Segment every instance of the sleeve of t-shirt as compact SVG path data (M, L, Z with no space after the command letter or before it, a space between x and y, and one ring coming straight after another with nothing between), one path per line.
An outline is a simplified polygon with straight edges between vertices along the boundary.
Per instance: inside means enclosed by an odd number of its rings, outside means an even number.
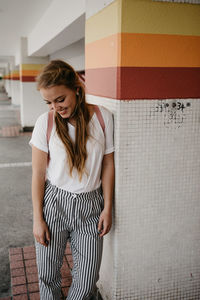
M29 145L34 146L40 150L41 150L48 153L47 136L47 127L48 113L43 113L45 114L40 115L36 121L32 134L31 140L29 141Z
M105 108L104 107L100 107L101 113L102 111L102 116L104 120L105 126L105 150L104 154L108 154L114 152L114 134L113 127L114 129L113 122L113 116L111 112Z

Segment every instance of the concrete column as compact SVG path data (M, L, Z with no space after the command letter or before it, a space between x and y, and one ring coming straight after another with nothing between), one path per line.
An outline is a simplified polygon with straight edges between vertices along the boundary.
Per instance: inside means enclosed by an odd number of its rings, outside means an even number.
M3 68L0 68L0 91L2 91L3 83L3 79L4 73L2 72L4 72Z
M103 299L112 300L139 300L200 299L200 266L199 257L200 241L199 237L200 207L199 195L200 161L199 119L200 109L200 62L199 58L200 48L200 6L181 3L159 2L148 0L124 0L108 1L86 0L86 18L85 55L87 98L89 102L103 105L113 112L115 125L115 148L116 180L112 230L104 239L104 249L100 277L98 284Z
M35 78L40 70L48 61L48 57L27 57L27 38L21 38L21 47L20 68L19 66L20 74L20 106L21 124L25 131L27 129L30 127L33 127L38 116L43 112L47 110L47 108L45 104L36 88Z
M4 77L5 87L8 97L9 97L11 98L12 94L11 85L11 73L9 64L8 63L8 68L6 69L6 73Z
M20 81L19 71L19 67L15 67L13 71L11 73L11 86L12 94L11 92L12 96L12 104L16 105L20 105L20 83L19 79Z

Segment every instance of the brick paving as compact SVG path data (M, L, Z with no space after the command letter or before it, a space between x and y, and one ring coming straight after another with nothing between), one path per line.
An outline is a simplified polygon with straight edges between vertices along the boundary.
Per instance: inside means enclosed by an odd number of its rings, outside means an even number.
M3 137L9 137L26 136L31 136L32 132L25 132L21 131L21 126L19 125L15 125L17 126L12 126L2 127L0 130L0 136Z
M10 137L25 136L29 136L33 133L29 132L24 132L23 133L22 128L20 125L21 122L20 117L20 107L15 105L12 105L11 103L11 99L4 93L0 92L0 99L1 111L6 113L8 111L13 112L13 116L12 116L15 120L16 124L12 125L4 126L0 126L0 137Z
M0 298L0 300L40 300L39 292L38 279L36 261L35 246L27 246L22 248L18 247L9 249L10 270L11 276L11 281L12 297ZM72 281L71 272L72 266L73 268L73 263L71 251L69 242L68 241L66 248L63 260L63 264L61 269L62 279L61 290L62 294L61 299L66 299L67 294Z

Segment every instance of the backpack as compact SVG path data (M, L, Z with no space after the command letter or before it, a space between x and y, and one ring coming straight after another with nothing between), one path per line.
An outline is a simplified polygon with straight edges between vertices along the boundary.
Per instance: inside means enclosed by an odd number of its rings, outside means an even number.
M49 142L51 134L51 133L53 126L53 110L52 110L48 112L48 116L47 133L47 140L48 150L49 148ZM104 134L105 136L105 125L103 117L101 112L98 106L96 105L94 105L94 113L96 113L98 119ZM50 159L49 149L48 152L48 164Z

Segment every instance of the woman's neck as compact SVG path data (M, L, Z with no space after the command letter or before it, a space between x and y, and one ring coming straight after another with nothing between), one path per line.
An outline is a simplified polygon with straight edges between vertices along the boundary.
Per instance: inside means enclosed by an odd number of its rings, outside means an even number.
M87 104L88 106L88 108L90 116L90 121L92 119L94 112L94 105L92 104ZM73 118L69 118L68 121L71 125L75 127L76 125L76 119L72 117Z

